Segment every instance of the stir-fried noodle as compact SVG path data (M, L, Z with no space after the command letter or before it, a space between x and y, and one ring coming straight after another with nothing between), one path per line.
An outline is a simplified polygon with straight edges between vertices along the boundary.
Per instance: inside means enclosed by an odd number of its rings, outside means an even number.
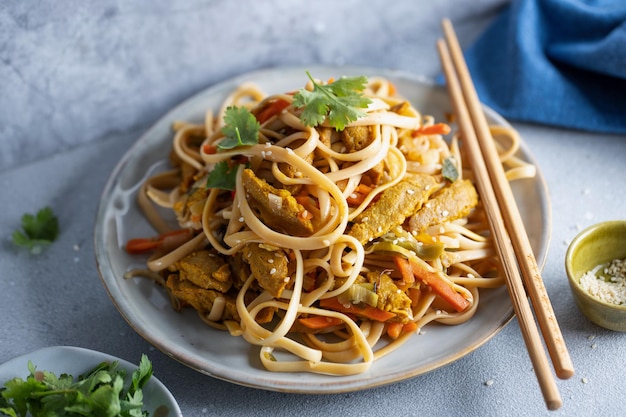
M481 205L456 137L447 140L448 126L424 115L395 93L395 86L385 79L370 78L363 94L371 99L365 115L340 130L325 124L309 128L301 119L302 109L293 105L294 94L266 95L251 83L239 86L215 114L209 109L203 125L175 122L171 156L173 170L150 177L141 188L137 200L159 237L128 241L127 249L132 253L152 251L145 270L128 271L127 276L151 277L167 291L176 310L192 306L206 323L240 337L259 348L260 359L267 370L345 375L364 372L377 359L393 351L431 322L454 326L470 319L479 305L479 289L505 285ZM217 148L223 139L224 115L231 106L247 107L260 123L257 143L224 150ZM534 175L534 167L515 157L520 141L515 131L499 126L494 132L510 180ZM234 190L207 187L207 175L225 160L232 171ZM181 229L171 231L155 207L171 209ZM290 353L290 359L279 359L278 351Z

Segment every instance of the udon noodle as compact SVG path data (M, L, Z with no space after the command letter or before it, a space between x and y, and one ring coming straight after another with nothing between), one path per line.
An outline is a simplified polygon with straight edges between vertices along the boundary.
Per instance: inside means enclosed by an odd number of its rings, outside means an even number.
M139 204L159 237L129 240L127 248L132 253L152 251L144 269L129 271L126 277L151 277L167 291L175 309L192 306L206 324L231 333L258 347L261 362L270 371L318 373L344 375L365 372L375 360L390 353L405 343L420 343L413 336L430 323L455 326L471 319L479 304L479 290L505 285L479 198L473 188L471 171L465 162L460 141L449 133L448 126L422 114L396 92L393 84L384 78L370 78L363 94L371 100L363 115L340 131L326 123L313 127L304 124L292 92L268 96L251 83L239 86L216 112L209 108L203 123L175 122L170 159L174 169L149 177L138 193ZM226 110L233 107L246 107L260 123L258 143L220 151ZM520 141L514 130L498 126L493 130L510 181L534 175L534 167L515 157ZM207 176L225 160L234 179L232 190L207 186ZM172 228L160 215L164 209L176 217L178 228ZM311 81L304 88L312 90Z

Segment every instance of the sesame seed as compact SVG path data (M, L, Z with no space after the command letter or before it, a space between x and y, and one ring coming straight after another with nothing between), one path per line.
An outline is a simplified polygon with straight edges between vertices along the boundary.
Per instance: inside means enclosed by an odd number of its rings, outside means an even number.
M266 156L268 156L272 155L272 151L267 151L266 154Z
M274 259L271 259L271 258L267 260L268 263L273 264L274 263Z
M261 155L264 160L266 157L266 153L265 151L261 151Z
M265 145L266 148L270 148L272 146L270 142L266 142Z
M366 222L369 221L369 216L368 218L367 216L363 218L362 221L362 222Z
M409 189L405 192L407 192L407 194L412 195L416 192L415 191L411 189Z
M243 223L245 220L243 216L239 218L239 222Z
M290 281L291 278L288 276L284 278L284 282L286 282L286 283Z
M445 210L442 211L442 216L445 217L447 217L449 215L449 211Z
M588 379L585 377L584 376L581 380L581 381L583 384L587 384L588 383Z
M325 239L322 243L326 246L329 246L330 245L330 241Z
M350 198L355 199L358 197L356 193L354 193L350 195Z
M485 381L484 385L489 386L493 385L494 381L492 379L488 379L490 380Z
M273 275L277 272L276 268L272 268L270 271L270 274Z

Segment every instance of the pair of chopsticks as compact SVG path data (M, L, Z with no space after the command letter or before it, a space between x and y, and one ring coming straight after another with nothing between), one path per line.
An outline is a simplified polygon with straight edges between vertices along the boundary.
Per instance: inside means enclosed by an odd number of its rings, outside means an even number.
M557 376L562 379L570 378L574 373L574 368L556 319L535 258L509 183L506 177L482 107L479 100L451 22L446 18L442 24L445 39L438 40L437 45L449 92L456 114L463 144L472 162L477 188L481 195L505 275L510 296L544 399L549 410L556 410L563 404L548 362L528 298L532 300L532 305Z

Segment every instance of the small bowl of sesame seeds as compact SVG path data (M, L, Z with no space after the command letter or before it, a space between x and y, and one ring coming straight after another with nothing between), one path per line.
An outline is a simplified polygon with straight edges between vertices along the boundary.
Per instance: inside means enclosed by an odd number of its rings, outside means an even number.
M565 259L565 266L574 298L582 313L592 322L602 327L612 330L626 332L626 220L614 220L604 222L588 227L577 235L568 247Z

